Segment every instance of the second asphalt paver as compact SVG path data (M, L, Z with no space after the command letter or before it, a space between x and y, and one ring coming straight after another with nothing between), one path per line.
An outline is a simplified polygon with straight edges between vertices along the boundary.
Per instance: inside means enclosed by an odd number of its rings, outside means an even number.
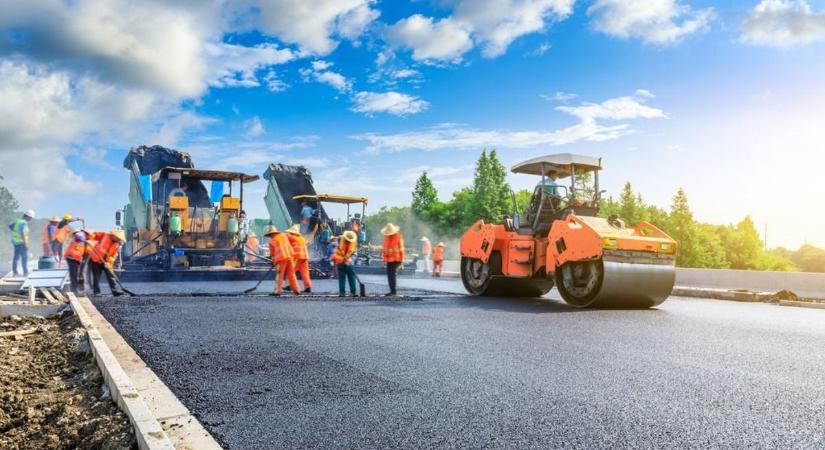
M575 310L557 301L425 296L421 301L300 301L259 297L167 297L95 300L100 310L221 443L230 448L320 448L451 447L455 448L642 447L811 447L825 444L822 414L825 401L820 375L825 371L825 327L825 312L779 308L773 305L694 300L673 298L655 310ZM402 285L456 291L455 281L406 280ZM380 286L372 284L367 289L380 294Z

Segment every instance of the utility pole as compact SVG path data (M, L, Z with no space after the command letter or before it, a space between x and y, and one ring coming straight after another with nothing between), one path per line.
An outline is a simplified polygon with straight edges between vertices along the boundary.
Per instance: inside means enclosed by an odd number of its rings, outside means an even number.
M768 227L767 222L764 226L764 250L767 251L768 249Z

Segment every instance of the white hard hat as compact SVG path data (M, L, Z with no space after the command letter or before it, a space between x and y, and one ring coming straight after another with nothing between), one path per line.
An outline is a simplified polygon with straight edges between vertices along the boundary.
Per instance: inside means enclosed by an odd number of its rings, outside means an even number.
M30 209L26 211L25 210L24 216L27 217L31 218L35 218L36 215L34 210Z

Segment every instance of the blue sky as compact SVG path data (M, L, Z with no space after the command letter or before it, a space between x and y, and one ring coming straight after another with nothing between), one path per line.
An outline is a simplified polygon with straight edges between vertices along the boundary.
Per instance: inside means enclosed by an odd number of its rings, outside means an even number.
M496 148L507 166L541 154L575 152L604 157L604 187L615 194L628 179L651 202L666 208L677 188L684 187L698 219L729 224L750 213L761 227L768 226L769 244L796 247L805 241L824 246L822 197L820 168L825 162L825 1L743 0L724 2L681 0L431 0L408 1L328 0L147 1L134 5L124 0L22 1L0 0L0 169L6 184L25 204L44 216L67 212L85 216L96 227L112 226L113 211L125 202L129 182L121 162L129 146L160 144L191 152L197 167L263 172L270 161L308 165L320 190L371 197L371 207L408 204L414 178L427 169L444 198L471 181L473 164L482 148ZM264 216L263 181L247 190L247 209L255 216ZM525 176L510 176L514 188L529 188L536 180Z

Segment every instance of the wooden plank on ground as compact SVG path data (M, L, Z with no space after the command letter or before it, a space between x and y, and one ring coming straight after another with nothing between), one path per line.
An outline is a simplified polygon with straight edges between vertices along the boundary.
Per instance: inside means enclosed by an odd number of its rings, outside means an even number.
M13 337L17 338L19 336L23 336L34 333L38 330L36 329L27 329L23 330L19 330L4 332L0 332L0 337Z
M40 293L45 297L48 302L53 304L57 303L57 301L48 290L49 289L43 288L39 288Z
M69 301L64 296L61 291L55 288L49 288L49 290L56 299L61 303L66 303Z

